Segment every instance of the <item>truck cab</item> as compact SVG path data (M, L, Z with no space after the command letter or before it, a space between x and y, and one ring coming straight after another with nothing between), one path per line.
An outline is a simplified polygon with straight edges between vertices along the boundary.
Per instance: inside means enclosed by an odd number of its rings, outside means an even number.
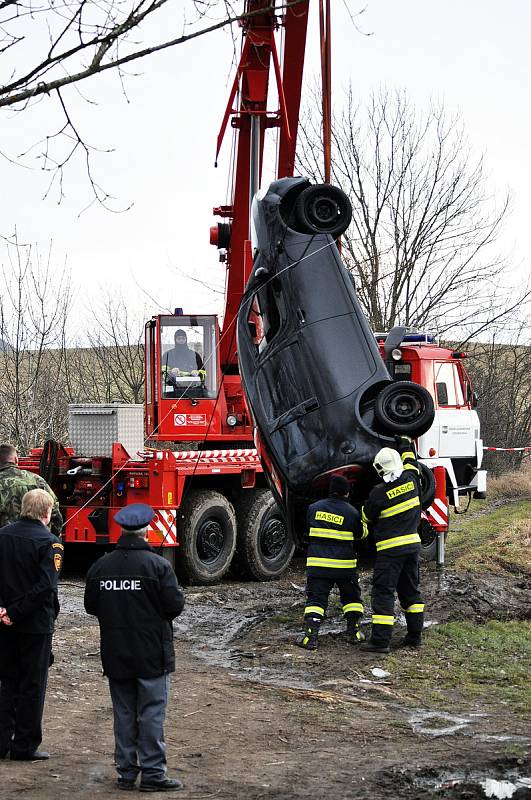
M422 333L410 333L404 335L402 342L392 351L391 359L387 361L388 369L395 380L409 380L424 386L433 397L435 408L435 418L429 430L417 439L418 455L428 468L444 467L446 473L447 495L454 506L459 509L459 497L466 494L484 498L486 490L486 471L481 469L483 454L483 443L480 437L480 421L476 410L477 398L463 363L466 353L439 346L433 335ZM377 339L382 353L386 334L377 334Z
M186 315L179 308L174 315L156 315L145 325L145 384L146 388L145 411L145 436L155 441L199 441L208 443L208 447L252 446L252 430L238 374L229 374L221 370L219 358L220 330L217 315Z

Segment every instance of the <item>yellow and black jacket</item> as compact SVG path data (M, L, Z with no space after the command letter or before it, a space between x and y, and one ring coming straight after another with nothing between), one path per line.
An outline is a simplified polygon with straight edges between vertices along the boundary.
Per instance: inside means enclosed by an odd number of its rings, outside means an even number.
M396 449L401 454L404 470L398 479L388 483L382 482L374 487L362 509L362 523L366 534L369 526L375 539L377 553L384 555L401 555L418 550L420 546L420 537L418 533L421 512L420 471L412 443L407 439L402 438Z
M340 498L332 497L313 503L308 510L309 541L306 565L308 577L324 577L339 580L346 578L352 575L357 565L354 549L354 538L361 538L361 527L360 516L357 510L346 501Z

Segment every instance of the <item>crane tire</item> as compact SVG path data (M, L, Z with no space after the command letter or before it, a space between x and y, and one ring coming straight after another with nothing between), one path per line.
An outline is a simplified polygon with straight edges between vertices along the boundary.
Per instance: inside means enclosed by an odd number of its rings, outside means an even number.
M189 492L180 509L179 515L180 521L179 529L181 544L177 566L178 573L185 584L206 585L218 583L229 570L236 546L236 516L233 506L224 495L215 491L202 489Z
M267 489L244 490L235 505L238 523L236 560L239 574L252 580L267 581L280 577L290 563L295 547L293 540L282 514L271 492Z

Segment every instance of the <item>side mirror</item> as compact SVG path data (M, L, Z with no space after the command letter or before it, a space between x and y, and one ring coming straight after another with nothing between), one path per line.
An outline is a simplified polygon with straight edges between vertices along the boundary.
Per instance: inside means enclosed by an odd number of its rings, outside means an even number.
M477 408L479 404L479 397L477 393L478 392L472 391L472 398L471 402L472 408Z

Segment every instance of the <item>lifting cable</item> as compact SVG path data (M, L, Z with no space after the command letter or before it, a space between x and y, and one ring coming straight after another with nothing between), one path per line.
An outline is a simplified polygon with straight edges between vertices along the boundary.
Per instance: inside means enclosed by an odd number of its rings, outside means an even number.
M331 124L332 120L331 111L331 49L330 0L319 0L320 47L321 61L321 81L322 103L323 137L324 177L325 183L330 184L331 176Z

